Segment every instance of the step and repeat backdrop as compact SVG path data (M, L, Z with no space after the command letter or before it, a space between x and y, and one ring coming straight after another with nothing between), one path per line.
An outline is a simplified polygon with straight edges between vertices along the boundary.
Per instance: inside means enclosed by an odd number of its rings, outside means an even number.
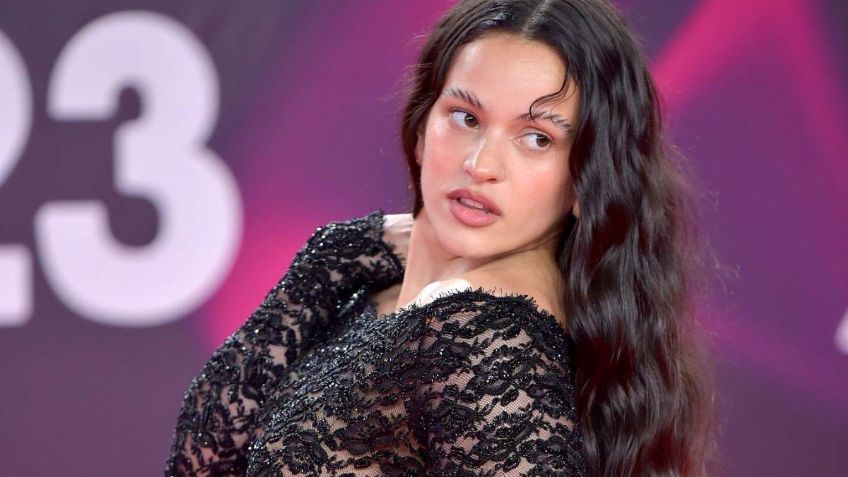
M389 212L409 211L410 197L399 137L399 118L408 72L427 31L452 2L376 0L322 1L125 0L13 1L0 3L0 473L4 475L160 476L183 393L211 351L242 323L286 270L295 252L317 226L381 208ZM661 89L672 139L693 164L703 192L703 229L718 257L709 310L702 316L715 344L722 475L845 475L848 470L848 252L848 5L837 0L617 0L648 51Z

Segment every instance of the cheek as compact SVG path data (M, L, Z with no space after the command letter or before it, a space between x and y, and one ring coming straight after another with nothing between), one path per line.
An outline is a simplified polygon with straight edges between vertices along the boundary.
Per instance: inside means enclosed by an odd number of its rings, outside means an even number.
M560 209L565 208L568 198L567 183L563 176L564 172L559 170L554 171L540 172L532 175L522 182L522 193L520 194L524 208L532 210L536 213L540 212L549 211L553 213L558 213Z
M462 152L464 149L456 134L452 134L448 126L442 121L433 121L427 124L427 132L425 136L425 143L422 164L422 175L424 170L428 171L430 175L440 175L454 170L458 161L462 162Z

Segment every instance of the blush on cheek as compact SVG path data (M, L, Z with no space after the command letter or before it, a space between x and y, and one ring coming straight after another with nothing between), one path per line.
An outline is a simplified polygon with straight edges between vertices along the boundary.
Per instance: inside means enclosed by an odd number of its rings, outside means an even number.
M538 209L543 207L547 208L561 202L562 198L566 196L565 182L560 177L556 176L556 172L546 172L548 173L535 174L527 178L522 187L522 197L520 198L529 208Z
M461 166L463 160L464 148L462 144L453 139L439 136L434 134L426 143L423 167L430 169L433 174L435 181L452 180L452 175L456 174Z

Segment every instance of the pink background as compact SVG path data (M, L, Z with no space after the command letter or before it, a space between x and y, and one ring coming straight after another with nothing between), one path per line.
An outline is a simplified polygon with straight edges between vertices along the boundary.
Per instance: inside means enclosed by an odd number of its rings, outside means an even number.
M295 251L316 226L383 208L389 212L408 211L409 197L397 130L403 77L419 46L414 37L424 34L450 2L399 2L388 0L348 2L88 1L14 2L0 5L0 30L12 41L26 65L33 96L33 123L18 165L0 186L0 244L19 244L34 250L33 214L41 204L56 199L97 199L106 203L115 240L143 248L157 233L157 209L142 199L123 196L113 188L111 141L116 128L145 109L144 99L128 87L113 118L105 121L56 121L45 114L47 83L60 50L83 25L110 12L140 9L162 13L188 28L210 54L219 77L221 107L209 145L223 160L239 187L243 222L238 249L222 282L204 302L176 322L148 328L101 325L73 312L52 290L36 253L32 262L33 313L23 325L0 327L0 459L3 475L160 475L183 392L212 350L248 316L286 269ZM644 42L661 89L673 140L694 165L704 193L704 229L728 274L715 274L712 302L703 314L715 343L719 390L720 445L724 460L719 475L845 475L848 468L848 337L838 344L840 324L848 331L848 96L848 7L844 2L820 0L619 0L618 4Z

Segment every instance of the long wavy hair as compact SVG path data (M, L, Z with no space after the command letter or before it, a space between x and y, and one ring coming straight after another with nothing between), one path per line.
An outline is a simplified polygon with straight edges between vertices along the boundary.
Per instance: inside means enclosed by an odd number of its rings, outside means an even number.
M694 319L696 288L692 277L698 257L693 190L682 158L664 138L658 94L639 43L615 7L605 0L469 0L459 2L439 21L425 43L410 78L409 93L402 115L402 145L408 164L414 196L413 216L417 216L423 205L420 181L420 168L415 159L416 144L430 110L440 94L457 49L489 32L508 32L549 45L559 53L567 71L561 90L537 99L530 107L562 97L571 80L579 86L579 118L568 165L580 207L579 219L570 213L556 249L558 264L567 285L562 301L567 314L569 333L576 347L575 395L590 476L702 476L713 453L714 378L707 347Z

